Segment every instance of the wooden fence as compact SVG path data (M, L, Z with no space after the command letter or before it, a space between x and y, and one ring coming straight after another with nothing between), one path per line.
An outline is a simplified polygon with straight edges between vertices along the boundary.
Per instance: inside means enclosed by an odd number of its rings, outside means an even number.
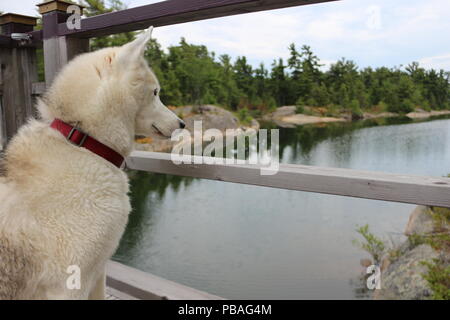
M89 38L123 32L144 29L152 25L156 27L186 22L273 9L335 1L330 0L169 0L162 2L88 18L81 20L81 29L71 31L66 24L68 16L66 9L71 4L61 1L49 1L38 5L43 24L42 30L32 30L36 23L36 18L12 14L6 14L0 17L2 32L0 36L0 93L1 119L0 132L8 141L27 117L34 115L33 104L35 96L41 94L52 82L58 71L76 55L89 50ZM252 165L206 165L190 164L174 165L167 154L135 152L127 159L127 164L132 169L264 186L363 198L437 206L450 207L450 179L445 178L366 172L356 170L282 164L278 173L271 176L260 176L259 171L260 167ZM45 75L45 83L37 83L36 48L44 49ZM31 37L28 41L11 40L11 33L25 33ZM110 283L122 283L118 281L109 279Z

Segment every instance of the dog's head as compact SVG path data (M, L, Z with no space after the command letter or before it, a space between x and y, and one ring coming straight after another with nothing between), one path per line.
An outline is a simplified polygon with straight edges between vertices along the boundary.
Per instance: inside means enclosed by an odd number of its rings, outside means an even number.
M42 118L50 121L55 118L59 118L67 122L79 122L81 126L87 133L102 136L107 139L106 135L121 131L126 133L128 140L135 135L170 137L173 131L180 128L184 128L184 122L180 119L161 102L160 97L161 87L155 75L145 60L144 55L146 47L151 38L152 26L132 41L120 47L107 48L83 54L74 59L58 74L49 90L38 105ZM107 130L105 123L109 126Z
M144 135L159 134L169 138L173 131L180 128L184 128L184 122L180 119L163 104L160 99L161 88L155 75L146 62L144 55L147 43L150 41L153 27L151 27L135 40L121 47L117 54L115 66L113 65L120 76L128 78L125 82L130 84L130 89L138 104L139 109L136 115L135 129L135 133L139 135Z

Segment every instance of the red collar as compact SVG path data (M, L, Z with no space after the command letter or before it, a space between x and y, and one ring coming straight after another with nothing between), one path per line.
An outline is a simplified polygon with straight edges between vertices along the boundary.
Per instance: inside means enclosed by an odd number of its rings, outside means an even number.
M54 129L60 132L65 138L76 146L85 148L105 159L120 168L124 161L124 157L118 153L114 150L93 138L79 129L59 119L55 119L50 126Z

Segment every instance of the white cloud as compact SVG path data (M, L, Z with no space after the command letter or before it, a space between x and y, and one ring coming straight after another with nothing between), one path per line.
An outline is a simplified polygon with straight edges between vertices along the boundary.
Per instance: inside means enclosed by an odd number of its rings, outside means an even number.
M299 24L298 17L285 13L262 12L257 14L248 14L230 17L216 19L209 21L193 22L174 26L162 27L155 30L155 37L162 43L166 45L179 41L181 36L185 36L187 41L199 44L207 44L209 48L219 53L230 53L234 55L245 55L254 59L265 60L274 58L285 54L288 46L293 39L292 30L298 30Z
M421 59L418 61L420 65L421 66L427 69L432 68L438 70L442 69L446 70L450 70L450 53L448 53L448 54L430 57L426 57Z
M366 25L368 29L375 30L377 30L381 29L382 24L381 13L381 8L378 6L371 5L373 6L370 6L366 9L367 17Z
M32 16L38 16L37 8L36 4L40 2L40 1L29 0L13 1L7 1L3 0L1 4L0 5L0 11L2 11L5 13L15 13Z

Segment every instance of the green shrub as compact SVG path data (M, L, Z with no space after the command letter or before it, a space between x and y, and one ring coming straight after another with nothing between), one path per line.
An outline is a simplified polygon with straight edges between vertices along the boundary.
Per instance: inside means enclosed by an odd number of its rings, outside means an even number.
M274 97L270 97L269 99L268 97L267 103L268 111L270 111L271 112L276 110L277 108L276 99L275 101Z
M426 243L425 237L419 234L412 234L408 236L408 240L410 248L413 248L425 243Z
M388 111L398 113L405 114L413 111L415 106L414 105L409 99L405 99L400 102L395 104L389 104L388 107Z
M450 265L446 265L442 260L438 259L434 259L430 262L423 261L422 264L426 266L428 270L425 274L422 274L423 277L427 282L429 286L433 293L434 294L430 297L435 300L450 300Z
M329 117L334 117L339 116L339 108L338 106L334 104L331 104L327 106L327 112L324 114Z
M353 244L364 250L370 254L374 260L375 264L380 264L382 255L386 252L386 247L385 242L377 237L369 231L369 227L366 223L366 225L360 227L355 230L364 238L364 242L357 240L353 240Z
M315 98L311 97L310 96L307 100L307 105L310 106L320 106L316 100Z
M384 112L388 111L388 106L384 101L380 101L378 105L380 112Z
M296 102L296 113L303 114L305 111L306 102L305 101L302 97L299 97Z
M402 113L406 113L405 114L413 111L414 109L414 104L408 99L404 99L400 104L400 110L398 110Z
M296 113L299 114L303 114L305 113L305 109L303 105L297 105L296 108Z
M352 118L353 119L355 120L360 119L363 117L363 113L360 107L360 104L358 100L357 99L353 99L350 103L349 108L351 112Z
M239 109L237 114L239 121L243 124L247 125L251 123L252 119L251 114L250 116L249 110L245 107Z

